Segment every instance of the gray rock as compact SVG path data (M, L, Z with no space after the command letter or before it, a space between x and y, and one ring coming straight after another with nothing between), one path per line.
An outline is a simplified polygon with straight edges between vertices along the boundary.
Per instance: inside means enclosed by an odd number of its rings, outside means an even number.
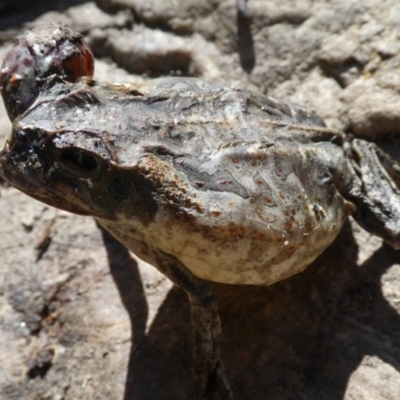
M118 247L105 250L101 235L92 220L59 212L55 215L38 203L0 183L0 352L3 356L0 365L0 398L5 400L28 399L35 397L71 400L133 398L137 399L186 400L192 396L190 324L186 299L152 268L131 259ZM364 136L375 136L398 131L400 108L399 53L395 54L399 35L400 5L399 1L319 0L247 0L252 22L240 33L248 38L243 47L239 46L239 28L234 1L188 1L97 0L103 11L97 10L92 3L55 13L42 15L43 20L62 20L86 32L102 61L97 63L97 75L103 79L131 81L138 78L125 72L134 70L134 60L157 71L152 59L156 53L160 64L176 66L168 59L179 51L191 60L177 66L183 72L246 87L256 88L276 97L298 102L316 110L330 126ZM252 288L217 286L223 325L222 355L239 399L265 400L267 394L273 399L339 400L398 399L400 391L400 351L398 343L400 332L400 269L397 254L354 226L347 225L333 247L305 272L282 283L264 288ZM66 273L72 276L57 292L49 304L54 310L40 321L42 328L38 335L30 335L23 315L12 306L10 296L24 286L33 292L41 282L55 281ZM320 58L323 47L332 35L348 37L355 43L354 64L330 65ZM27 361L39 359L49 344L55 351L51 367L43 378L26 379ZM52 243L38 263L34 246L53 218ZM7 21L18 21L19 15L28 13L20 1L2 1L0 7L11 6L17 11ZM3 143L11 125L0 110L0 139ZM15 22L13 30L0 33L3 43L23 27ZM253 66L244 71L241 60L253 55ZM159 36L161 40L151 44L138 42ZM31 25L38 25L37 14L32 14ZM4 53L7 42L0 46L0 59ZM387 141L387 147L396 148L396 141ZM130 48L139 52L133 56L128 54ZM31 231L23 226L28 220Z

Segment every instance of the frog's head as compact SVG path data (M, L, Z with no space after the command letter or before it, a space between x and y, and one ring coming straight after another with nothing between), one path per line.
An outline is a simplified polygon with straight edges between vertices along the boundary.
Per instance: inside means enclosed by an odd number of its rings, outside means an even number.
M104 131L93 129L80 129L75 126L69 127L62 123L46 119L37 120L37 114L46 115L40 107L48 108L44 103L30 109L14 121L11 133L0 155L0 176L21 191L42 202L73 213L92 216L110 221L119 218L122 212L125 218L134 218L136 215L143 224L150 222L157 208L152 196L151 188L134 160L129 164L120 162L111 134L107 135L106 126Z

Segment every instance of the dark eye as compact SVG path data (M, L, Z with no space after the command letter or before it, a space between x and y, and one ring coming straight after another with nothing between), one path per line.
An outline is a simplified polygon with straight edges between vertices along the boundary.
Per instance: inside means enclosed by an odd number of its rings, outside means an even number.
M73 149L67 149L62 151L59 160L64 171L79 175L86 175L91 172L97 169L98 165L97 161L93 156L86 152L81 150Z

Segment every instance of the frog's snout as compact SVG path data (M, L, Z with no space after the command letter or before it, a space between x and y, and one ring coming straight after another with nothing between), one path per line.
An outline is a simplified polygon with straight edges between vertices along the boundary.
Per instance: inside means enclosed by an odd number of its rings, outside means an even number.
M39 130L29 129L24 129L20 126L14 126L12 131L4 145L4 147L0 152L0 164L2 164L2 168L1 173L4 179L9 180L6 176L9 176L15 172L16 165L26 167L27 165L36 164L40 157L41 150L46 137L46 133Z

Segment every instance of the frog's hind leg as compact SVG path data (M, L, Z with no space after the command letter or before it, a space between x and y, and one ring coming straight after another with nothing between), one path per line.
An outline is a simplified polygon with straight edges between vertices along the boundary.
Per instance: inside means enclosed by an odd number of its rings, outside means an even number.
M360 181L360 185L355 182L349 192L350 199L357 205L357 211L354 217L361 226L371 233L381 237L396 249L400 249L400 191L396 184L382 164L382 151L379 150L379 158L376 145L356 138L351 144L354 162L357 164L357 168ZM396 175L400 178L400 172ZM387 163L390 158L386 158ZM392 169L392 173L397 172Z
M204 281L194 276L173 256L162 252L157 252L155 255L158 269L170 279L175 284L186 292L189 298L191 306L191 313L194 347L194 351L193 355L194 361L195 395L196 400L214 400L218 391L222 400L234 400L234 398L225 375L225 372L219 356L218 342L221 330L220 320L218 312L217 300L214 294Z

